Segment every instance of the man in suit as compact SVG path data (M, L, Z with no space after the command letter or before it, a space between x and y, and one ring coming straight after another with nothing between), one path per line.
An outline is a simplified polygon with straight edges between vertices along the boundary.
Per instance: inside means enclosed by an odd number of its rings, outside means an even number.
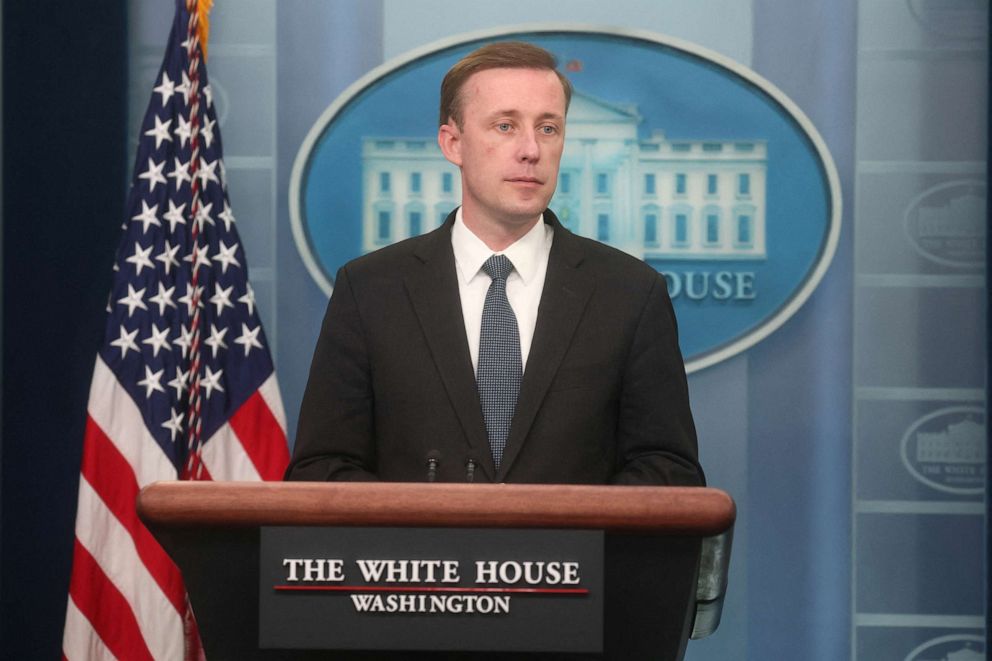
M638 259L569 232L546 207L556 187L571 88L548 52L527 43L505 42L484 46L455 64L442 82L438 142L445 157L462 171L462 204L439 229L360 257L340 269L319 338L300 415L294 455L286 479L702 485L703 481L673 310L664 277Z

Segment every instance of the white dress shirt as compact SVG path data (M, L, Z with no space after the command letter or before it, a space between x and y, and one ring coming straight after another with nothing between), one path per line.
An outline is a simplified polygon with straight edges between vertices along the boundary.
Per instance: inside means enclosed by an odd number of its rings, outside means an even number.
M515 314L520 335L522 365L525 370L533 337L553 239L553 228L543 222L543 215L528 233L499 253L495 253L465 225L460 207L457 211L451 236L466 334L468 340L473 368L477 370L482 316L485 298L492 279L481 269L486 260L494 254L504 254L515 268L507 278L506 290L508 301Z

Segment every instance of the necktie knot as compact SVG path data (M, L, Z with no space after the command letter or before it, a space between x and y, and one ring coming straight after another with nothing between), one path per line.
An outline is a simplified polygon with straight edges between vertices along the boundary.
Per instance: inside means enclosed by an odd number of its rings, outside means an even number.
M508 276L513 270L514 267L511 261L504 255L493 255L487 259L482 268L486 274L490 276L493 280L497 280L501 279L505 281Z

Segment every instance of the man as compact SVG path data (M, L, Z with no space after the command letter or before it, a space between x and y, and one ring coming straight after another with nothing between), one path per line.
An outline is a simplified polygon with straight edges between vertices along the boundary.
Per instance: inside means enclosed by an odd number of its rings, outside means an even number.
M604 245L571 234L546 207L555 191L571 88L549 52L527 43L511 42L486 45L457 62L442 82L438 142L445 157L462 170L462 204L438 230L385 248L350 262L339 271L316 349L300 415L294 456L286 477L295 480L352 480L666 484L695 485L703 483L673 311L664 278L644 263Z

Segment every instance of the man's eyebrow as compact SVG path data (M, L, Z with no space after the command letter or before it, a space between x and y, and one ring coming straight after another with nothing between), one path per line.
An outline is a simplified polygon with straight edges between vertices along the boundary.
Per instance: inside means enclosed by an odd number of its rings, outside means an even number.
M489 119L494 119L501 116L518 117L521 115L520 111L515 109L506 109L504 110L498 110L491 112L488 116ZM563 121L563 116L554 112L547 112L539 114L537 120L545 120L549 119L559 121Z
M487 115L491 118L495 118L501 116L511 116L515 117L520 115L520 111L513 109L505 109L501 110L494 110Z

